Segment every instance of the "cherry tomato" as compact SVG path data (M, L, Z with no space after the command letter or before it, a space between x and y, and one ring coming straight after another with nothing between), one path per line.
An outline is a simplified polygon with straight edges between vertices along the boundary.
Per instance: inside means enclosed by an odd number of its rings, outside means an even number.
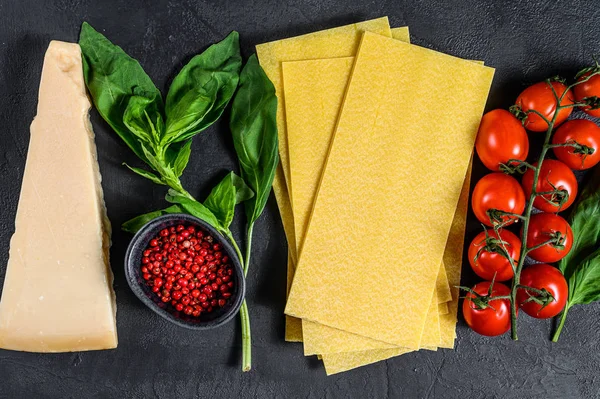
M590 168L596 165L600 160L600 128L594 122L583 119L576 119L565 122L555 133L552 140L552 144L562 144L575 142L583 146L588 147L587 151L594 151L591 153L585 153L571 146L559 147L553 148L554 153L558 159L572 169L578 170L582 170Z
M510 213L521 215L525 207L525 196L523 190L516 179L503 173L492 173L485 176L477 182L472 195L472 207L476 217L482 223L488 226L493 226L488 211L493 209ZM503 225L508 225L514 223L516 217L505 215L500 218Z
M550 121L553 117L556 110L557 101L548 82L539 82L525 89L517 98L516 103L524 112L531 110L537 111ZM545 132L548 128L548 124L538 115L531 113L526 116L524 125L526 129L536 132ZM572 111L572 108L564 108L560 110L555 122L555 127L566 121ZM564 93L567 88L563 83L553 81L551 84L559 98ZM563 98L561 105L568 105L573 104L573 94L569 91Z
M549 213L540 213L531 216L527 236L527 245L529 249L548 241L554 237L560 237L560 244L563 248L557 247L556 244L548 243L537 249L530 251L528 255L533 259L540 262L551 263L558 261L568 254L573 244L573 234L570 226L564 218L555 214Z
M585 82L579 84L574 87L573 92L575 100L578 102L582 101L585 97L600 97L600 75L595 75ZM584 111L588 114L595 117L600 117L600 109L591 110L589 106L584 108ZM584 79L589 76L589 72L580 77L578 80L580 81Z
M489 336L496 336L504 334L509 330L511 325L510 316L510 303L508 299L491 300L488 307L484 309L479 308L471 299L476 297L472 293L468 293L463 303L463 315L466 322L472 330L482 335ZM492 289L491 297L510 295L510 289L502 283L494 282ZM476 284L471 290L481 295L487 295L491 282L487 281Z
M529 315L535 318L544 319L556 316L563 310L566 304L568 296L568 285L565 278L561 272L556 268L547 264L536 264L525 268L521 273L520 284L524 286L535 288L539 290L545 289L555 299L545 305L529 300L531 296L537 297L536 293L522 289L517 290L517 302L522 310Z
M576 197L578 189L578 184L575 176L572 170L563 163L556 160L548 159L543 162L540 172L536 188L537 193L554 191L553 185L557 189L566 190L568 197L564 198L564 203L560 206L554 205L561 199L551 194L547 194L536 197L533 204L538 209L545 212L555 213L567 209L574 201ZM528 168L522 179L522 183L525 194L528 199L530 195L533 183L534 171ZM538 165L535 162L534 166ZM554 203L548 202L553 201Z
M516 264L519 258L521 250L521 240L514 234L507 230L499 230L499 236L492 228L477 235L470 244L468 250L468 256L470 264L474 272L480 277L486 280L505 281L511 279L514 275L511 265L503 250L504 247ZM500 239L504 244L500 243Z
M476 150L479 157L485 166L492 171L499 171L499 163L505 163L510 159L525 160L528 154L529 148L529 142L527 134L521 123L514 115L507 111L502 109L497 109L489 112L484 115L481 121L475 144Z

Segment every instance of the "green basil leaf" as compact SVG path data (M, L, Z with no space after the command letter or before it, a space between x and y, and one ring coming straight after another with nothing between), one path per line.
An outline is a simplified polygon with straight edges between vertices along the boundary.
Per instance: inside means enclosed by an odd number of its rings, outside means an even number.
M176 176L180 177L188 163L191 152L191 148L192 140L190 139L184 143L178 151L177 155L173 161L172 168Z
M225 231L214 214L207 207L200 203L184 196L171 189L170 188L165 198L168 202L180 205L183 210L191 215L196 217L206 222L221 232Z
M142 143L140 143L145 159L147 159L147 163L162 176L166 177L172 175L172 171L170 170L158 160L154 154Z
M236 202L236 189L233 183L231 176L234 172L230 172L220 183L215 186L203 204L214 214L222 227L228 228L233 220Z
M166 184L159 178L159 177L152 173L142 169L141 168L133 167L125 163L124 164L124 165L137 174L150 180L157 184L162 185Z
M218 185L214 187L209 195L203 204L213 213L218 220L220 224L224 229L228 229L233 219L235 211L235 205L250 198L254 195L249 187L244 183L242 179L233 172L230 172Z
M573 233L573 244L571 249L567 255L558 263L558 267L568 280L573 273L591 253L595 251L600 240L600 168L596 168L582 192L579 200L576 204L570 216L570 223Z
M85 82L95 105L99 113L121 138L135 153L138 157L147 162L137 135L128 128L124 121L124 115L131 96L145 96L150 101L156 103L156 108L160 110L163 108L160 92L136 60L129 56L119 47L110 42L106 37L84 22L81 29L79 42L82 52L83 71ZM150 115L152 120L156 120L158 115Z
M585 259L574 269L572 274L569 279L569 306L580 304L588 304L600 299L600 249L597 249Z
M126 109L123 116L123 122L127 128L141 140L147 143L159 143L161 133L164 129L164 123L159 106L161 106L161 101L155 97L150 98L154 93L143 93L139 90L135 88L134 92L140 93L143 95L135 95L130 98Z
M254 196L254 192L252 190L245 182L242 178L235 174L236 173L231 172L230 175L234 186L236 191L236 204L241 203L250 199Z
M184 213L181 207L174 205L165 209L152 212L141 215L129 220L122 224L122 230L134 234L139 230L146 224L152 220L160 216L167 214L180 213Z
M230 123L234 145L240 164L241 176L254 193L254 197L245 202L249 226L261 215L270 193L275 172L279 160L277 127L276 123L277 99L274 86L259 64L256 55L251 55L240 76L240 86L233 102Z
M196 56L185 66L175 78L170 86L165 105L166 117L166 131L163 139L163 143L177 142L189 139L212 124L219 118L235 92L239 79L239 72L242 64L239 45L239 36L237 32L233 31L222 41L211 46L201 54Z

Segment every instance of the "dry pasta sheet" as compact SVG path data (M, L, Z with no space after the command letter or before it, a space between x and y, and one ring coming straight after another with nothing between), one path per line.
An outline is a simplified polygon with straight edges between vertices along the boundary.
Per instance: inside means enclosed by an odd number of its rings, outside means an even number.
M364 31L370 31L384 35L391 36L388 18L383 17L376 19L362 22L267 43L256 46L259 62L274 85L278 99L277 125L279 134L280 165L277 169L273 184L273 188L280 212L290 254L288 258L288 285L293 278L296 259L296 243L292 210L287 179L289 172L286 129L284 111L283 82L281 76L281 62L285 61L329 57L341 57L355 55L360 38L360 34ZM286 317L286 341L302 341L300 320L290 317Z
M359 335L410 349L419 347L429 307L412 299L425 295L432 295L451 224L469 162L474 140L493 75L493 69L365 31L359 50L323 175L289 296L286 313ZM356 301L356 293L364 289L364 267L377 264L377 273L369 274L369 294ZM433 109L445 109L434 118L426 118ZM428 148L428 151L415 151L414 148ZM442 161L445 168L437 167Z

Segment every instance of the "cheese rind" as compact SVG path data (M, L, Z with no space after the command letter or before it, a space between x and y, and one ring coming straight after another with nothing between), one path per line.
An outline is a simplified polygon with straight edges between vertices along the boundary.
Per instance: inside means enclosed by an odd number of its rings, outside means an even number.
M0 305L0 348L34 352L64 352L115 348L117 344L115 300L109 263L110 224L106 215L93 132L89 121L88 112L91 105L85 90L80 49L77 44L52 41L45 56L40 86L37 115L31 126L31 136L15 224L15 232L11 240L9 260Z

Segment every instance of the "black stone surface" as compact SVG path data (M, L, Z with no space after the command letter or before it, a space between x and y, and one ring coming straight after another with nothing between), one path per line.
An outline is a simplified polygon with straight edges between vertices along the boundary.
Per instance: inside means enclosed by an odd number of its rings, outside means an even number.
M121 223L139 213L163 207L164 189L128 172L120 163L138 164L137 160L94 111L92 115L109 216L115 228L111 253L118 304L119 346L117 350L61 354L36 354L0 351L0 398L297 398L382 398L600 398L600 307L594 305L572 309L560 343L550 344L551 321L540 322L524 316L520 318L520 342L512 342L508 336L492 339L472 334L461 320L455 350L414 353L328 378L317 359L303 357L300 344L284 343L284 316L286 244L275 202L272 197L255 230L254 262L250 271L248 294L253 334L253 372L241 374L239 325L236 321L214 331L196 332L173 326L146 308L127 287L121 262L130 236L118 230ZM558 73L570 77L600 51L600 13L596 1L559 2L553 1L359 1L308 0L232 1L0 0L0 280L3 280L29 138L29 125L35 114L39 79L44 53L50 39L77 41L81 21L87 20L136 58L163 91L185 61L232 30L239 30L245 58L251 54L254 44L386 15L393 26L410 25L413 43L469 59L481 59L497 69L487 109L509 106L524 85ZM183 178L184 186L201 198L228 170L237 167L225 117L194 140L192 160ZM467 236L470 241L479 228L471 213ZM486 173L479 161L475 162L474 180ZM467 266L462 283L469 284L476 281ZM234 227L239 238L243 220L238 218Z

